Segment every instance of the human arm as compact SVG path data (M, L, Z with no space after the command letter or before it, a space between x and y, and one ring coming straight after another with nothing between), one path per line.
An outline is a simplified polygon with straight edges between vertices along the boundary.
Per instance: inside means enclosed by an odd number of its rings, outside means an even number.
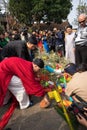
M48 65L47 64L44 68L49 72L51 73L60 74L63 72L65 71L63 69L62 71L59 67L59 69L55 69L51 67Z

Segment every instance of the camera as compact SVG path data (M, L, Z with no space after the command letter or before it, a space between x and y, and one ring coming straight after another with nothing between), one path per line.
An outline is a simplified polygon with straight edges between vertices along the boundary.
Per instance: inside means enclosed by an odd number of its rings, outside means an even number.
M86 102L82 99L81 98L80 102L76 102L74 99L72 103L68 108L68 111L73 113L74 115L78 115L79 112L87 121L87 116L83 113L87 111L84 110L84 108L87 108L87 102ZM79 97L79 99L80 99L80 98Z

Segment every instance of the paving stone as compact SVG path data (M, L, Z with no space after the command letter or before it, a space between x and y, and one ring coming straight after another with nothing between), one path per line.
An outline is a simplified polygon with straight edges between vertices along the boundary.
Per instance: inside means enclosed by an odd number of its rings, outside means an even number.
M68 125L65 121L57 112L54 108L53 103L50 107L50 108L45 109L41 109L39 106L39 103L36 101L34 101L34 105L33 106L28 108L24 110L20 110L19 108L16 108L13 114L8 123L4 129L5 130L70 130L69 126ZM3 113L8 109L9 105L5 105L7 106L0 108L0 118L2 114ZM80 130L85 130L87 129L81 126L77 129ZM75 130L77 130L76 128Z

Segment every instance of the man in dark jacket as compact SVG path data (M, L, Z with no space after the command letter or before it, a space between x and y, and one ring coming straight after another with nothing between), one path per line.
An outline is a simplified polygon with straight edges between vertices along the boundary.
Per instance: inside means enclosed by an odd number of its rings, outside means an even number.
M55 51L59 54L57 55L63 56L64 54L64 34L62 30L55 28L54 27L53 31L55 34Z
M5 46L4 47L2 50L1 54L0 58L1 56L0 60L1 58L1 62L4 58L9 57L13 57L13 56L22 58L29 61L32 61L34 57L34 53L33 53L36 47L37 43L37 41L35 37L33 36L31 36L28 40L27 42L22 41L20 40L16 41L12 41L10 42Z

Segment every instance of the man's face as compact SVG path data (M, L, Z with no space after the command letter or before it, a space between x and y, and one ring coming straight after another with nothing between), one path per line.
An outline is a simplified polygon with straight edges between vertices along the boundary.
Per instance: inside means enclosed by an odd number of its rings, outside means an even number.
M83 17L79 17L78 21L80 25L81 26L85 26L86 22L86 19Z
M33 70L34 72L38 72L42 69L40 67L33 63Z
M36 45L29 43L27 43L27 45L28 49L33 50L36 48Z

